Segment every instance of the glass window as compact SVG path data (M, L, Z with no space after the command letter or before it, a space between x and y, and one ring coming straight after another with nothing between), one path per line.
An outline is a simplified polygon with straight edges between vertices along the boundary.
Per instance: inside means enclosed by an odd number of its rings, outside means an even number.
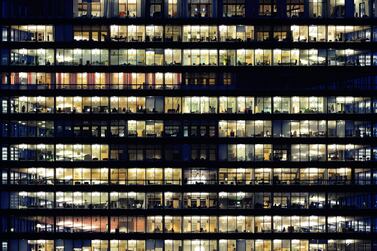
M304 13L304 0L287 0L286 5L286 12L288 17L298 18L299 17L303 17Z
M188 0L188 8L189 16L198 18L203 17L201 18L205 17L207 18L212 16L212 0Z
M167 1L168 6L167 13L167 17L170 18L178 17L179 15L179 9L178 0L167 0L168 2Z
M320 18L324 16L324 14L323 14L326 7L326 1L324 0L309 0L309 17L312 18Z
M244 17L245 15L245 0L224 0L223 3L223 17Z
M329 0L329 17L335 18L344 17L345 13L345 0Z
M142 0L118 0L119 2L119 17L128 18L132 18L141 17L142 15L142 5L141 7Z
M277 11L277 0L260 0L259 3L259 15L262 16L272 16L276 15Z
M21 25L19 26L11 26L9 30L10 34L10 40L13 41L19 41L23 42L27 41L38 42L53 42L54 40L54 31L53 26L39 25Z
M159 18L163 16L164 5L163 0L151 0L150 3L150 16L154 18Z

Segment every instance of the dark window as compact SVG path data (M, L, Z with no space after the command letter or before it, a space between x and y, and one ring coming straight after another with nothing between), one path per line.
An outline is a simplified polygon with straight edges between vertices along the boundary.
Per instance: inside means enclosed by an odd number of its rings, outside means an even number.
M277 11L277 0L260 0L259 3L259 15L262 16L272 16L276 15Z
M245 15L245 0L224 0L223 5L223 17L244 17Z
M189 16L194 17L211 17L212 7L212 5L211 0L189 0L188 2L188 6Z
M290 17L302 17L304 13L304 0L287 0L287 16Z
M155 18L159 18L162 17L163 9L163 0L151 0L150 9L150 16Z

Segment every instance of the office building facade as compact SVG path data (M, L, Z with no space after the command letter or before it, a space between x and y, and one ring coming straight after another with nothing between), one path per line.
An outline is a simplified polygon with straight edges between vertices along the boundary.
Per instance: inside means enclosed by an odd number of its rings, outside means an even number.
M362 251L377 250L377 169L377 115L377 0L0 0L0 128L1 132L0 181L0 242L2 251L305 251Z

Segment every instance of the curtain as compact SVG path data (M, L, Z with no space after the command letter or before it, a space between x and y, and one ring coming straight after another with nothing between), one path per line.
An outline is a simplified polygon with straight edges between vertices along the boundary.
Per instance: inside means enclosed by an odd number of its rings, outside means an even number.
M75 87L77 85L77 74L75 73L69 73L69 83L67 84L75 86L74 87L75 89L77 87Z
M103 13L102 13L104 17L111 17L118 16L119 10L118 5L118 0L102 0L103 2Z

